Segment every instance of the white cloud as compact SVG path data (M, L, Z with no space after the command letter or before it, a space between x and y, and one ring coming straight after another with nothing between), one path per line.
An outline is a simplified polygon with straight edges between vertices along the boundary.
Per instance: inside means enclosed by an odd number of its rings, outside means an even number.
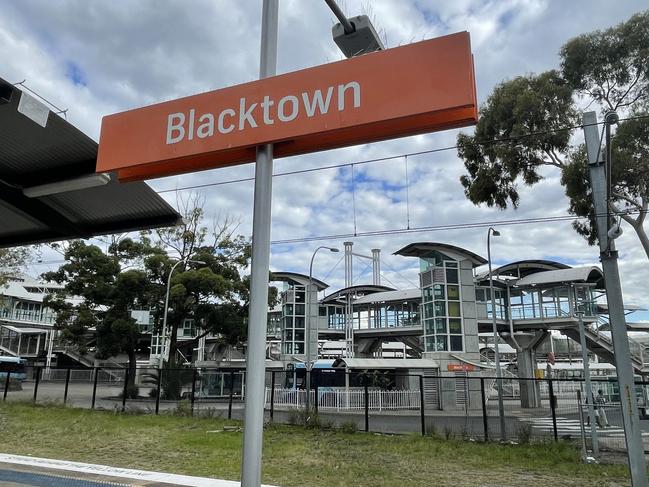
M195 0L188 2L149 0L125 0L118 2L90 2L86 0L6 0L0 22L1 77L13 82L26 79L29 86L62 108L70 108L69 120L96 140L102 115L248 81L257 78L261 3L230 0ZM353 199L349 167L275 178L272 235L273 240L354 233L354 205L357 232L405 228L409 215L411 228L477 222L518 219L565 214L568 204L555 171L545 171L546 179L532 188L522 188L520 209L502 211L470 204L458 180L464 168L453 149L408 157L408 206L405 191L405 164L403 158L356 166ZM646 5L636 1L467 0L449 2L348 0L343 4L348 15L370 14L390 47L465 29L471 32L480 101L484 101L496 83L508 78L557 67L559 46L575 35L621 22ZM332 15L323 2L281 0L278 69L281 73L343 59L331 39ZM528 258L550 258L581 263L597 263L597 252L576 235L568 222L524 225L501 225L503 236L493 243L496 263ZM410 287L417 282L417 261L390 254L411 241L446 241L485 255L486 227L355 238L357 250L365 254L375 247L383 248L383 275L397 286ZM450 131L276 160L275 173L392 156L454 145L457 131ZM230 214L241 220L240 232L251 234L253 183L249 181L201 189L209 215ZM649 306L645 290L649 274L648 260L628 227L619 242L621 275L628 300ZM151 181L153 188L166 189L250 177L255 173L253 164ZM272 268L307 272L310 255L321 242L307 242L273 247ZM337 263L341 254L322 253L318 257L315 275L324 276ZM343 272L340 264L328 278L332 285L342 286ZM327 242L342 248L343 237ZM174 193L163 194L168 201L174 201Z

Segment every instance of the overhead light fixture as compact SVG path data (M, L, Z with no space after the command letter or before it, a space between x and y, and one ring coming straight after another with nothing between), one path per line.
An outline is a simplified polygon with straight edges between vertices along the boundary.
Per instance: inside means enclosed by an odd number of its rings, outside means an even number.
M96 174L92 174L72 179L23 188L23 193L26 197L33 198L87 189L106 185L111 179L109 174L105 173L100 173Z
M385 48L379 36L367 15L362 15L348 19L354 30L349 32L342 23L335 24L332 28L333 39L345 56L348 58L375 51L384 50Z

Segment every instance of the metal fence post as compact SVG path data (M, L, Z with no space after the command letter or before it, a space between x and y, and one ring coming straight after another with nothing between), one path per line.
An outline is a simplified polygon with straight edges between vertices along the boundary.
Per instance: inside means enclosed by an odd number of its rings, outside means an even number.
M41 368L40 367L36 367L35 371L36 371L35 381L33 398L33 402L36 402L37 398L38 389L39 385L41 372Z
M159 413L160 402L161 396L161 381L163 370L164 369L158 368L157 380L156 389L156 399L155 414L158 415Z
M313 401L315 413L318 414L319 402L318 390L319 384L319 375L320 374L316 373L311 378L316 380L313 383L314 399L314 403Z
M423 375L419 375L420 397L420 406L421 426L421 430L422 436L426 436L425 413L425 409L424 386L424 380Z
M194 368L193 371L193 378L192 382L191 399L190 397L191 405L191 416L195 415L194 414L195 395L196 389L197 372L198 372L196 368Z
M95 405L96 397L96 393L98 377L98 372L99 372L98 368L94 367L93 368L94 378L93 383L93 387L91 405L91 409L94 409Z
M121 411L124 412L126 407L126 402L128 385L129 375L129 370L127 367L124 372L124 383L123 392L122 403L122 407Z
M554 396L553 385L553 381L550 377L548 380L549 395L553 426L554 440L558 442L558 435L556 417L556 403L555 405L556 397Z
M275 383L275 371L271 371L271 382L270 403L270 419L273 420L274 416L274 405Z
M228 415L228 419L232 419L232 410L233 398L234 376L234 371L230 371L230 383L229 394Z
M65 381L64 394L63 403L66 404L68 395L69 387L69 383L71 375L71 368L66 369L66 377Z
M585 429L584 424L584 419L583 415L582 406L581 391L577 389L577 396L579 416L580 428L581 437L582 451L583 460L586 461L588 454Z
M484 433L484 440L485 442L489 441L488 424L487 408L486 395L484 379L481 376L480 381L481 392L482 408L483 423Z
M3 401L6 401L7 395L8 392L10 379L11 371L7 371L6 379L5 382L5 386L3 394Z
M364 389L365 421L365 432L369 432L369 395L368 386L364 384Z

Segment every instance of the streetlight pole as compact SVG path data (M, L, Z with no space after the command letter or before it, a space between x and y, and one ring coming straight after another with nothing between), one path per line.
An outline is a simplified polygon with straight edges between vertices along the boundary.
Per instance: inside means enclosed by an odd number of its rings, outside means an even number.
M500 236L500 232L491 227L488 230L487 246L489 270L489 282L492 312L492 325L493 329L494 345L496 372L497 383L498 403L499 411L501 440L506 441L505 417L504 412L502 373L500 364L499 343L499 336L497 331L495 298L493 284L492 264L490 248L490 239L491 235L495 236Z
M306 397L305 402L307 414L309 413L310 409L311 377L312 366L311 355L311 344L312 322L312 317L314 313L313 307L314 301L317 305L317 290L315 294L315 300L312 299L313 281L313 265L315 257L318 251L322 249L327 249L331 252L339 252L339 249L326 246L321 246L316 248L312 255L309 270L309 277L307 294L309 307L307 316L305 334L305 355L306 385ZM316 345L318 334L316 325L316 327Z
M183 263L185 264L189 262L205 265L206 263L202 261L188 259L184 260L181 259L173 265L169 273L167 283L163 316L162 337L161 335L162 347L159 362L159 367L162 368L164 359L167 354L166 332L167 328L168 305L169 303L170 287L172 275L177 266Z

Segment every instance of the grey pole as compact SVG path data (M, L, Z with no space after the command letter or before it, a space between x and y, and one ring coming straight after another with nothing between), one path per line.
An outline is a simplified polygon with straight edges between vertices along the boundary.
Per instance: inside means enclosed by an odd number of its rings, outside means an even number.
M620 396L621 409L627 449L628 461L633 487L649 487L647 476L643 445L630 353L617 260L617 253L613 240L608 238L609 224L606 196L607 191L605 166L601 157L601 144L597 127L597 117L595 112L588 112L583 114L582 120L589 163L589 170L600 251L600 258L604 275L615 360Z
M264 413L265 359L269 273L273 153L273 145L267 144L257 148L254 198L250 298L246 373L246 382L241 487L259 487L261 483L261 473ZM260 57L260 79L276 75L279 0L263 0Z
M308 303L309 308L307 312L306 328L305 333L305 355L306 385L306 397L305 402L307 414L309 413L310 407L311 378L312 362L311 357L312 353L311 348L312 318L314 311L312 307L314 303L312 299L313 281L313 265L315 257L318 251L322 249L327 249L332 252L338 252L340 251L336 248L325 246L321 246L316 248L312 255L309 270L309 287L307 291ZM317 325L316 327L316 344L318 338ZM315 301L317 304L317 290L314 297L316 297Z
M501 441L506 441L506 430L503 397L503 390L502 373L500 363L500 359L498 347L499 341L499 336L497 331L495 298L493 284L492 266L490 248L490 239L491 235L497 236L501 235L498 231L491 227L488 230L487 248L488 252L489 278L490 292L492 308L492 321L496 371L499 413L500 425Z
M595 411L593 401L593 392L589 367L588 355L583 318L583 310L578 310L576 311L579 321L579 327L580 343L582 350L582 356L586 393L586 398L588 409L588 413L590 420L590 424L592 448L593 454L596 458L599 457L599 448L597 435Z

